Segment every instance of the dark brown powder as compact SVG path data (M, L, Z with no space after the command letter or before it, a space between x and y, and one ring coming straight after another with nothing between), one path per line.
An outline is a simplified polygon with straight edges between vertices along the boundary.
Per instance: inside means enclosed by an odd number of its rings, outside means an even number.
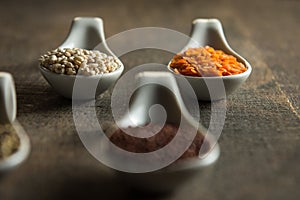
M170 124L165 124L159 132L153 136L146 138L140 138L139 135L144 135L148 133L149 134L153 135L154 130L157 130L157 125L152 125L144 127L129 127L125 130L117 129L111 136L109 140L117 146L127 151L137 153L146 153L155 151L162 148L170 142L175 136L178 131L178 127L174 125ZM197 133L192 143L188 149L183 153L179 159L184 159L193 157L197 157L199 155L199 151L204 141L204 137L201 133ZM186 144L189 140L181 136L178 145ZM125 133L131 132L134 136ZM176 151L176 146L174 146L174 151Z

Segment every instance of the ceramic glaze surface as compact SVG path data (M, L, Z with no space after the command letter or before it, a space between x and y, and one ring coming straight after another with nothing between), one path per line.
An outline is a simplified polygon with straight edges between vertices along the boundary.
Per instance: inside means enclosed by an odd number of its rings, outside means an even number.
M4 72L0 72L0 124L11 123L15 120L16 116L16 95L14 82L12 76L8 73Z

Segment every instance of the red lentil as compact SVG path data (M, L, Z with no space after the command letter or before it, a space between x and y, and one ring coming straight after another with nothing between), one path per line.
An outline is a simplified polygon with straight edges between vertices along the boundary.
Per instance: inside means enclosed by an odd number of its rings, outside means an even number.
M188 48L185 52L181 53L175 55L172 60L170 66L174 71L175 73L184 75L189 76L203 77L216 76L226 76L238 74L245 72L247 69L243 63L237 61L236 57L227 54L220 50L216 50L208 45L204 47L196 48Z

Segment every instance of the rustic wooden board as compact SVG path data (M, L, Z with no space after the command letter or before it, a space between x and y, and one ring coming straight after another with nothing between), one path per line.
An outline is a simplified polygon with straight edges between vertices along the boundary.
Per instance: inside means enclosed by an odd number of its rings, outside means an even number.
M218 17L222 22L229 42L235 50L247 58L253 67L253 74L238 91L227 99L227 116L222 136L219 141L222 150L220 158L210 173L203 179L196 178L170 196L157 198L162 199L200 199L300 199L300 169L300 122L299 69L300 1L292 0L238 1L231 0L203 1L97 1L73 1L65 2L56 0L43 2L39 1L15 1L0 1L0 71L12 72L16 83L18 102L18 120L29 134L32 144L32 151L29 159L19 168L0 180L0 200L21 199L85 199L92 196L102 199L146 199L144 195L138 196L110 177L111 171L92 157L83 146L76 132L72 116L71 102L57 95L41 76L37 67L37 59L44 51L57 47L63 40L68 32L70 24L74 16L98 16L104 18L105 32L108 37L131 28L150 26L165 27L189 34L192 19L199 17ZM128 53L121 58L127 69L148 62L166 63L171 55L152 50ZM96 106L101 119L110 119L110 90L99 97ZM209 122L210 104L200 102L203 125Z

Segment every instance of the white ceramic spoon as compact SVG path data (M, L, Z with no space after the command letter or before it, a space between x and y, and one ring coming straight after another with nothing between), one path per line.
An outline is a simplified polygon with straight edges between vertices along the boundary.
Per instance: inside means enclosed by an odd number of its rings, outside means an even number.
M213 164L218 159L220 152L219 146L216 142L201 124L197 123L193 117L189 113L181 97L176 80L172 74L168 72L147 72L138 73L135 81L137 90L135 92L131 97L128 112L119 120L115 118L118 127L138 126L142 126L149 123L160 124L164 122L177 125L181 128L183 128L178 130L192 130L198 131L206 136L206 141L211 145L209 153L200 158L194 158L168 167L161 170L145 173L120 173L120 176L131 186L148 191L159 192L168 192L174 190L174 189L192 176L199 172L204 173L204 169ZM127 170L134 170L135 166L130 162ZM127 164L118 160L114 160L119 164L123 166ZM188 134L184 133L184 137L189 137ZM165 113L160 110L163 106ZM180 131L179 131L173 140L175 140ZM140 170L138 165L137 170L138 172Z
M30 152L30 144L29 139L27 135L21 125L15 120L16 116L17 109L16 104L16 95L14 82L11 74L4 72L0 72L0 126L4 126L10 124L14 128L17 135L20 141L20 145L16 152L10 156L4 159L0 160L0 177L6 173L7 171L11 170L16 167L24 161L28 156Z
M217 100L225 98L239 87L249 76L252 70L251 65L241 56L232 49L229 45L225 37L222 26L221 22L217 19L195 19L192 24L191 38L187 45L183 48L182 52L189 48L202 47L208 45L216 49L221 50L236 57L238 61L242 63L246 66L247 70L243 73L235 75L218 77L200 77L184 76L189 82L193 88L197 96L198 100ZM173 72L173 70L168 66L169 70Z
M113 72L99 75L90 76L72 75L56 74L41 66L40 65L40 70L43 76L54 89L58 93L63 96L67 98L71 98L85 100L93 99L97 96L105 91L119 78L122 73L124 69L123 63L118 70ZM73 21L69 34L64 42L58 47L63 48L72 48L76 47L90 50L94 49L96 46L101 47L100 51L109 55L115 56L106 44L105 39L104 33L103 22L101 18L94 18L76 17ZM75 88L73 93L73 88L75 81L75 79L77 83Z

